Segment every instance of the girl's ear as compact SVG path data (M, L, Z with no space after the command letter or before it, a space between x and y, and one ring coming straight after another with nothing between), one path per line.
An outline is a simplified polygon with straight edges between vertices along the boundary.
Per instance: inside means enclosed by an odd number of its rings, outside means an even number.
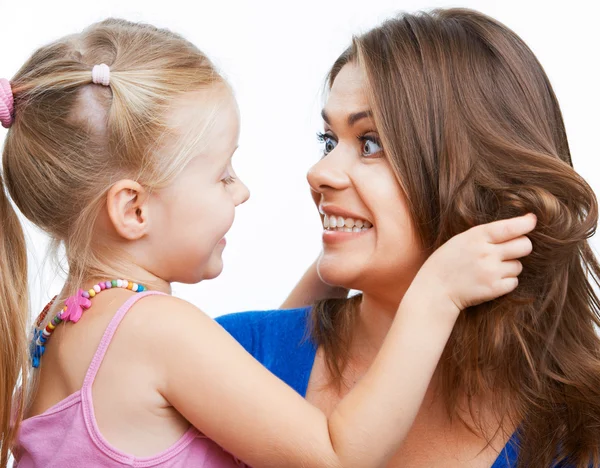
M117 233L123 238L129 240L137 240L147 234L149 208L147 202L148 198L147 191L138 183L132 180L127 179L123 179L114 184L109 190L107 194L107 209L109 218Z

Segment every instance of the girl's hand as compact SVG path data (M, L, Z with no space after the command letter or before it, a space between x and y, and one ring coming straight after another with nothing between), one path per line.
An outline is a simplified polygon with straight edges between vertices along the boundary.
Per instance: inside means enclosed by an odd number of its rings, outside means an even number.
M409 290L419 289L419 294L441 294L441 301L447 301L451 308L456 314L468 307L494 299L513 291L518 286L518 276L522 270L522 264L518 259L530 254L532 250L532 243L526 235L536 227L537 219L535 215L529 214L524 216L494 222L477 226L453 237L432 254L418 272Z

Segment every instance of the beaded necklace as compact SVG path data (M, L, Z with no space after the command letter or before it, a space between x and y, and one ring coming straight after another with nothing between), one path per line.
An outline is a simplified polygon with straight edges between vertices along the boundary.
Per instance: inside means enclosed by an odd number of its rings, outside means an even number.
M33 330L33 336L30 347L30 355L33 367L38 368L40 364L40 360L45 351L45 347L53 332L60 323L67 321L78 322L84 311L91 307L91 299L104 290L114 288L121 288L130 290L134 292L143 292L147 290L145 286L125 280L118 279L118 280L107 281L98 283L86 291L79 289L76 294L66 299L64 307L49 321L45 328L40 328L47 314L55 300L56 296L47 304L38 318L35 326Z

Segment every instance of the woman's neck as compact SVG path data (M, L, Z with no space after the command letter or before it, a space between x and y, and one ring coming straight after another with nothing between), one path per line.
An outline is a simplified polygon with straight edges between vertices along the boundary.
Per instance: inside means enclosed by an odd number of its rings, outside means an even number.
M352 342L358 349L373 350L376 354L382 345L391 326L404 293L399 297L382 297L384 296L364 292L360 303L358 307Z

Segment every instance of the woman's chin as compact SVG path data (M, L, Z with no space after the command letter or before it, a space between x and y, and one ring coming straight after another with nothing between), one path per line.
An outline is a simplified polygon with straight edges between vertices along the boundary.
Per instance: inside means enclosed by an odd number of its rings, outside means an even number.
M319 276L323 282L331 286L338 287L342 287L348 289L359 289L358 286L360 283L360 273L361 269L352 268L352 266L335 260L327 258L327 256L322 256L318 263L317 268Z

